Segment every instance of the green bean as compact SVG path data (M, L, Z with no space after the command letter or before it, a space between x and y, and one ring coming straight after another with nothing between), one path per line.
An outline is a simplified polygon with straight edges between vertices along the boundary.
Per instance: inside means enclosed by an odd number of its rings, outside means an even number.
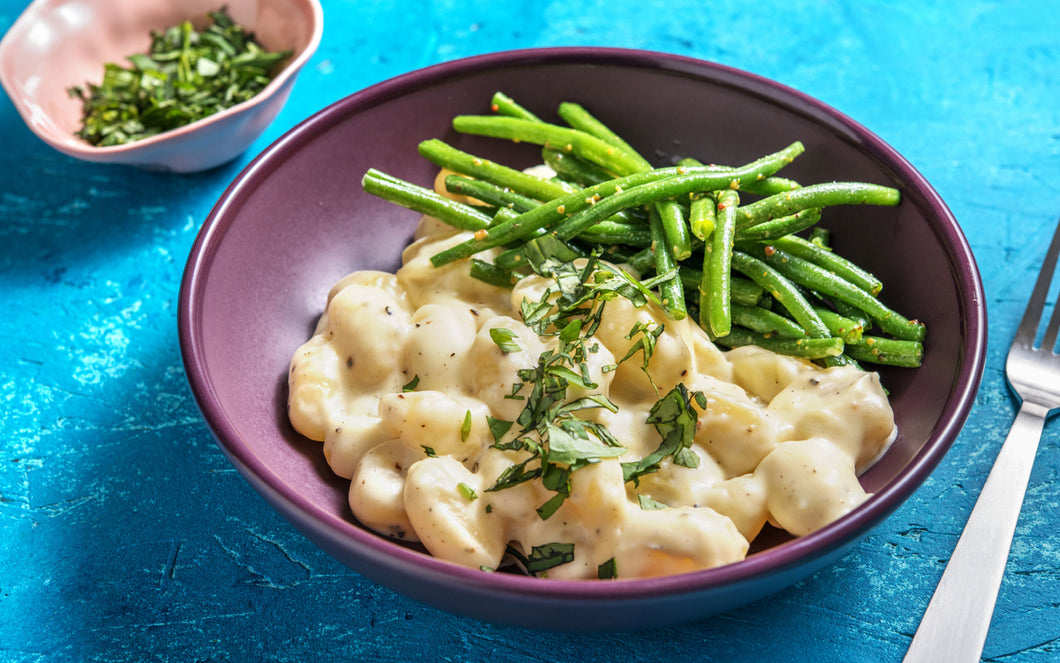
M542 148L543 161L556 172L559 177L567 181L573 182L583 187L590 186L613 179L614 175L594 164L583 160L572 154L549 148Z
M712 291L710 261L710 247L706 246L702 270L698 270L700 277L694 293L698 307L698 323L711 339L715 338L710 321L710 313L712 306Z
M923 341L925 334L925 326L917 321L911 321L886 306L874 297L855 285L819 266L778 249L763 251L761 256L765 262L793 281L833 299L845 302L863 311L885 332L896 338L913 341Z
M594 184L613 178L612 174L599 167L558 150L546 148L541 151L544 163L548 165L563 179L575 182L582 186ZM507 95L498 91L492 97L491 107L493 111L502 115L537 122L543 122L540 118Z
M473 259L469 261L470 263L470 276L481 281L500 287L511 289L517 279L509 272L491 263L477 259Z
M664 184L669 177L671 196L681 193L681 186L692 186L684 191L730 188L735 179L744 178L754 179L771 173L787 164L804 149L801 143L797 142L781 150L733 171L719 173L703 169L676 167L658 169L631 175L606 182L562 196L525 213L511 223L493 228L482 238L476 238L454 246L431 257L432 264L439 266L467 257L480 251L524 238L541 228L555 224L566 215L583 210L590 206L599 207L603 198L628 193L627 189L650 183ZM588 220L584 227L610 215L605 214ZM664 190L660 198L668 196ZM615 208L626 208L625 203Z
M517 217L519 213L508 207L495 208L495 211L491 219L491 228L511 220Z
M831 334L841 338L848 344L861 342L864 330L864 326L857 321L846 317L828 308L815 306L814 309L828 328Z
M786 338L775 336L771 336L743 328L734 326L728 335L716 339L717 343L731 348L748 345L755 345L782 354L812 359L820 359L840 356L844 350L843 340L834 337L812 338Z
M857 361L845 353L848 346L844 345L844 353L837 356L820 358L816 361L825 367L843 366L850 365L861 368Z
M471 256L480 251L523 239L542 229L556 224L568 214L594 205L599 198L622 190L622 184L637 180L649 181L666 177L657 171L651 171L596 185L552 200L524 213L510 223L491 228L489 233L449 248L431 257L432 264L439 266ZM612 215L608 214L591 220L585 227Z
M574 155L563 151L546 147L542 151L543 162L548 165L563 179L575 182L582 186L592 185L613 178L613 174L598 166L580 159ZM560 105L560 116L566 119L565 114L570 114L574 121L568 120L573 128L584 130L602 139L608 136L617 141L631 152L635 151L577 104L564 103ZM494 111L502 115L537 122L543 122L540 118L517 103L510 97L500 92L496 92L493 97L491 106ZM651 169L650 163L644 162L644 170Z
M707 167L719 171L725 171L731 167L728 166L713 164L708 164L692 157L684 157L677 161L677 166L688 167Z
M529 262L526 258L524 247L519 246L501 252L495 257L493 262L499 268L511 272L528 266ZM476 260L474 257L470 260Z
M719 172L728 172L735 175L734 182L730 184L730 188L738 189L742 186L746 186L749 182L759 182L768 178L785 166L789 164L806 149L800 141L796 141L782 150L764 156L741 167L735 168L728 167L720 169L706 165L702 168L719 170Z
M548 147L543 147L542 152L542 159L563 181L570 182L583 187L590 186L614 179L614 175L607 170L593 163L581 159L577 155ZM630 221L634 217L624 212L620 212L616 215L620 221ZM542 122L538 117L528 114L524 119ZM645 170L650 170L650 164L644 162ZM510 100L510 104L515 102Z
M507 95L497 90L494 94L491 100L491 110L502 115L536 121L540 121L538 117L530 111L519 104Z
M529 174L459 150L437 139L429 139L419 144L419 153L436 165L468 176L483 180L536 200L547 201L571 193L576 187Z
M812 229L809 235L809 241L817 246L830 251L831 232L827 229L818 226Z
M592 243L605 244L624 244L641 248L650 247L652 243L651 232L648 224L638 223L629 223L611 220L602 220L587 228L581 233L580 237Z
M716 202L714 196L709 193L692 193L691 198L689 217L689 224L692 234L699 239L703 240L710 235L715 226L716 216Z
M491 100L492 115L459 115L451 121L454 131L540 145L541 158L557 177L539 177L463 152L439 140L422 141L418 151L432 163L455 174L445 177L445 191L464 196L469 205L374 170L364 173L364 190L474 233L474 237L430 257L436 267L467 258L472 277L506 288L546 258L568 262L590 254L629 268L640 276L642 292L657 289L658 299L672 318L683 319L690 312L685 296L697 298L690 308L710 337L728 348L751 343L785 354L809 358L824 366L856 365L858 361L915 367L922 362L924 325L899 315L875 298L883 285L877 278L828 249L828 230L817 227L823 207L837 205L898 205L901 196L896 188L859 182L831 182L806 186L776 173L804 150L800 142L741 166L704 165L693 159L682 159L676 167L656 169L622 137L576 102L560 103L557 115L570 126L548 123L500 91ZM474 258L478 252L495 247L505 248L491 261ZM866 335L873 326L886 336ZM741 192L756 197L741 202ZM795 234L810 230L808 240Z
M707 329L713 336L725 336L731 327L731 289L730 280L736 212L739 204L739 194L733 190L725 190L718 193L717 209L717 225L712 234L710 243L704 246L704 274L708 276L704 280L705 286L701 286L700 306L706 308ZM701 319L705 315L701 311Z
M853 321L865 330L872 328L872 321L870 317L865 314L865 312L852 305L840 300L832 299L831 303L839 314Z
M785 338L803 338L807 337L805 330L791 319L759 306L746 306L733 303L731 310L732 323L766 335L779 336Z
M730 276L730 298L733 304L738 304L748 306L756 306L761 301L765 291L762 287L753 281L734 274Z
M597 248L621 245L643 250L646 255L637 257L638 271L643 272L654 269L654 256L651 252L652 239L649 224L630 223L614 220L602 220L586 229L576 238L570 238L580 240ZM627 257L618 261L631 260L635 254L631 252ZM541 230L538 234L545 235L545 231ZM518 250L518 246L510 251Z
M702 278L702 270L690 267L686 265L679 265L679 278L686 289L698 291Z
M805 209L839 205L859 204L893 206L900 202L900 194L897 189L873 184L854 182L831 182L806 186L797 189L773 195L742 207L737 223L737 229L741 230L763 222L782 217L789 216Z
M627 257L626 262L636 271L642 274L654 270L654 254L651 248L645 248ZM688 267L687 261L679 267L685 276L681 278L685 279L691 288L698 288L701 277L701 269ZM697 240L698 248L702 248L702 243Z
M659 284L660 299L665 309L672 318L679 320L687 317L687 309L682 284L676 270L676 263L668 245L665 240L665 232L660 218L657 211L653 209L650 213L650 225L655 262L656 274L663 275L675 271L674 277L666 280Z
M815 225L821 219L821 210L817 208L809 208L788 216L758 224L740 231L739 238L741 243L778 240L793 233L799 232Z
M781 249L793 255L814 263L834 273L875 296L882 290L882 282L873 275L846 259L810 240L803 239L797 236L790 236L777 239L773 241L774 247ZM754 226L755 229L762 226Z
M812 338L829 337L830 333L824 323L806 299L792 283L771 266L759 259L740 251L732 251L732 267L763 287L780 305L784 307Z
M597 221L610 216L616 212L697 191L722 189L731 190L725 183L733 181L731 173L720 174L715 172L705 172L686 169L683 173L664 178L655 179L642 184L626 188L596 202L587 204L554 227L551 232L564 239L569 239ZM646 177L658 171L649 171L639 174ZM586 190L592 191L595 187Z
M589 187L615 180L614 176L593 164L583 161L572 155L567 155L553 150L543 149L543 155L547 164L567 169L568 181L584 187ZM646 224L647 218L639 215L636 210L619 210L613 216L613 220L625 223L631 223L642 222Z
M417 212L431 216L462 230L480 231L489 227L492 221L489 216L470 206L441 195L432 190L396 178L374 169L369 169L362 178L362 186L366 192Z
M639 274L644 274L654 270L654 254L651 247L647 247L629 256L625 261L633 270ZM683 273L686 269L685 266L680 267Z
M577 183L582 186L590 186L613 179L614 175L603 167L585 160L570 152L544 146L542 150L543 160L563 179ZM639 170L646 171L652 169L651 163L641 158L637 151L580 105L572 102L562 102L557 113L575 129L586 132L623 150L639 160ZM685 257L679 248L675 248L675 258L680 260ZM540 122L542 120L528 113L524 118ZM630 220L628 215L619 213L621 220ZM672 232L666 225L668 238ZM680 234L674 235L679 242ZM674 243L675 247L680 247L680 243ZM666 213L662 219L667 220ZM515 103L509 99L509 104Z
M452 193L467 196L499 208L506 208L521 213L537 207L540 203L535 200L485 181L466 177L459 175L450 175L445 178L446 190Z
M529 143L573 153L618 175L626 175L643 170L642 159L586 132L543 122L502 116L462 115L455 117L452 122L453 129L461 133L485 136Z
M730 278L730 300L732 305L749 306L757 306L763 297L764 291L761 286L748 279L732 274ZM693 268L682 264L679 268L679 275L682 282L687 289L698 291L703 279L703 272L699 269Z
M864 336L859 343L847 345L846 352L855 360L878 364L905 367L918 367L922 364L923 350L922 342L873 336Z
M692 253L691 239L688 226L683 209L680 204L672 200L655 201L655 208L659 215L663 228L667 245L675 260L680 261L687 259Z
M801 185L796 181L790 179L777 176L773 176L756 182L749 182L741 186L741 190L749 193L766 196L777 194L801 188Z
M800 188L800 184L793 180L776 176L772 176L761 179L749 181L741 181L739 191L760 195L770 195L789 191ZM678 166L701 166L708 165L694 158L687 157L678 161ZM710 165L709 167L722 171L728 168L727 166Z
M572 128L586 132L636 157L640 162L641 170L648 170L652 168L651 164L623 139L603 123L593 116L583 107L579 104L571 102L562 102L558 109L558 115L568 123Z

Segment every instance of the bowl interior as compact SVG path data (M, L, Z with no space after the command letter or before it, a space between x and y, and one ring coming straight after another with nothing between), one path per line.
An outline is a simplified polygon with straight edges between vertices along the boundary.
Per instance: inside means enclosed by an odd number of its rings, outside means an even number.
M53 144L82 149L91 147L73 135L80 127L81 111L80 101L68 95L68 88L101 81L104 63L112 62L126 67L128 54L147 52L150 46L150 32L167 28L189 19L199 28L209 23L207 13L221 6L213 0L138 0L131 11L129 5L101 0L38 0L28 7L0 44L0 75L9 94L33 131ZM254 32L259 42L269 50L293 50L292 63L313 43L317 13L309 0L228 0L225 4L232 19Z
M905 499L942 457L963 422L978 383L985 340L981 288L971 254L955 222L927 184L902 158L860 126L796 92L729 69L669 56L618 51L567 49L487 56L414 73L349 97L304 122L255 161L226 193L207 222L189 260L181 297L181 336L189 378L207 420L226 452L255 484L306 529L330 532L330 550L352 566L365 551L388 551L396 564L454 578L473 575L404 549L357 528L345 500L348 483L333 476L323 459L320 445L297 436L285 417L286 371L292 351L309 336L333 282L355 269L395 269L419 215L363 193L359 180L369 166L428 186L436 169L416 153L419 141L438 137L465 150L514 165L529 165L539 160L535 147L454 134L449 123L455 113L487 113L490 95L500 89L547 119L562 100L579 101L658 165L689 154L708 162L741 164L801 139L807 151L783 172L800 181L861 180L898 186L905 196L899 208L832 208L824 215L837 249L883 278L885 302L929 325L928 351L922 369L882 371L898 419L899 436L890 452L863 477L867 490L878 493L859 510L821 532L752 556L747 562L693 574L678 592L717 586L766 565L789 566L852 542ZM659 593L663 581L627 581L649 593ZM576 593L606 592L605 583L583 583ZM519 587L529 593L558 582L533 580ZM496 583L520 583L492 573Z

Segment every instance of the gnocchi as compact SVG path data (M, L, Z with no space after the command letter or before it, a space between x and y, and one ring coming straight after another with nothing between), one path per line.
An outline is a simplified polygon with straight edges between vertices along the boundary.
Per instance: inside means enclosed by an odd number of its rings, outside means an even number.
M573 416L609 431L616 444L596 444L590 456L558 481L535 465L533 454L513 443L516 428L496 430L497 422L516 422L529 396L525 376L559 347L556 335L539 335L523 317L522 304L549 296L549 279L528 275L509 291L471 278L465 261L434 269L428 257L470 236L424 217L397 273L356 272L334 285L315 333L291 357L289 376L288 416L299 433L322 442L326 460L335 473L350 480L349 503L357 522L383 535L422 544L432 555L469 568L496 569L514 559L551 578L642 577L681 573L743 560L751 542L768 523L800 537L834 521L868 498L857 478L895 437L894 417L877 375L849 366L827 368L751 346L723 351L689 320L672 321L655 303L635 304L622 296L606 301L584 362L583 377L567 396L611 405L578 410ZM658 452L663 429L649 421L661 395L679 386L686 391L693 422L684 456L668 455L631 480L626 470ZM631 328L654 330L654 352L640 361ZM502 486L505 479L521 474L532 478ZM579 449L586 441L572 434L567 442Z

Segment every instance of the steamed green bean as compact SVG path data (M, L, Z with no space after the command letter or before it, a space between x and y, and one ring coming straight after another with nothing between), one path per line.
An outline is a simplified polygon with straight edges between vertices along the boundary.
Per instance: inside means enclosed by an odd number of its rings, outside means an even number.
M458 115L451 123L457 133L503 139L540 146L540 159L555 175L525 172L466 152L435 138L420 143L420 155L451 174L443 179L447 193L466 196L470 205L372 169L364 175L365 191L439 219L474 236L429 257L436 267L467 258L474 277L506 288L546 257L568 261L594 254L630 267L642 290L653 289L669 315L677 320L693 312L701 325L721 346L732 347L751 343L832 366L859 362L904 366L921 364L925 326L896 312L878 298L883 284L873 275L829 247L829 230L817 225L829 208L840 205L895 206L901 199L897 189L872 183L835 181L805 185L777 173L805 150L800 141L741 166L710 163L688 157L672 161L677 166L655 167L624 138L578 103L562 102L555 113L566 126L548 121L499 91L491 98L492 115ZM505 249L491 259L481 260L475 254L497 247Z

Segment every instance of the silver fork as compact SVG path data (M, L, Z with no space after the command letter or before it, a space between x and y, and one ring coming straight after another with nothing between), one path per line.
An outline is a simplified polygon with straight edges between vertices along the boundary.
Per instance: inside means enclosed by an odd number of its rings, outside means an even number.
M1021 400L1021 405L1008 436L1005 440L903 661L909 663L971 662L980 660L1025 492L1046 419L1053 409L1060 407L1060 356L1054 350L1060 325L1060 305L1055 306L1038 347L1035 342L1060 250L1060 230L1058 226L1007 358L1006 373L1010 385Z

